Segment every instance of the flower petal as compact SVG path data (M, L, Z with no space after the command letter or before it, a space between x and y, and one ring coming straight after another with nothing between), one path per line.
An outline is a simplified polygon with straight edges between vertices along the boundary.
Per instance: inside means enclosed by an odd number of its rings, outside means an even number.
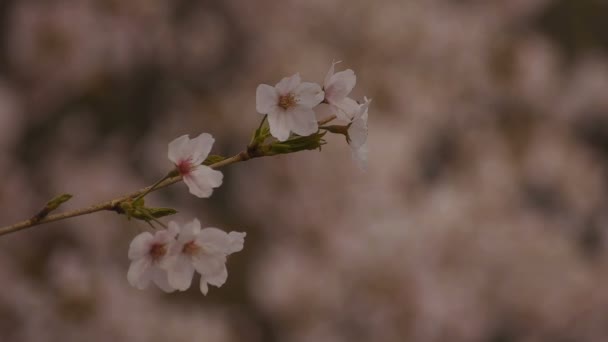
M348 69L343 71L336 73L331 77L329 81L325 86L325 97L329 103L340 100L347 96L352 90L356 84L356 76L353 70Z
M291 130L295 133L301 136L307 136L317 132L318 130L318 123L314 111L308 107L299 104L287 113L291 116Z
M199 136L189 141L186 147L188 155L193 165L198 165L205 161L213 145L215 140L210 134L206 133L201 133Z
M284 141L288 139L290 134L291 123L291 119L289 115L285 112L281 110L277 110L268 114L268 121L271 135L280 141Z
M174 260L171 265L168 269L168 282L170 286L178 290L183 291L187 290L190 287L194 273L194 268L190 258L184 255L178 255Z
M279 95L276 89L269 85L264 84L260 84L257 88L256 93L256 110L262 114L266 114L273 110L273 108L276 108L279 100Z
M365 144L364 144L357 148L352 148L352 156L358 166L362 171L366 171L367 167L368 151L368 146L366 142Z
M218 253L212 254L207 254L201 253L192 258L192 264L196 270L198 272L202 275L211 275L215 274L220 271L222 267L224 267L227 259L225 254Z
M202 276L201 275L200 282L200 290L205 296L208 292L208 286L206 281L204 277Z
M279 83L277 83L275 87L278 92L278 95L285 95L294 91L296 87L300 84L301 80L299 73L297 73L293 75L292 76L283 78Z
M187 156L185 147L190 139L188 135L182 135L169 143L168 148L168 159L174 163L174 164L178 164L181 160L184 160L188 158L188 154Z
M228 273L226 267L224 266L220 271L213 275L205 275L205 279L207 283L217 287L221 287L226 281L228 276Z
M312 108L316 106L323 101L324 97L324 93L319 84L308 82L303 82L296 87L294 91L297 98L299 104Z
M331 107L338 119L350 121L358 113L360 109L360 105L354 100L348 97L346 97L341 100L331 104Z
M200 198L206 198L211 196L213 189L219 187L222 183L223 175L220 171L214 170L209 167L204 165L200 165L193 171L189 174L185 175L183 179L189 189L190 193Z
M139 259L145 256L149 251L150 245L153 240L153 235L148 232L144 232L137 235L131 242L129 247L128 256L129 260L134 260Z
M151 259L143 257L137 260L133 261L130 265L127 275L128 282L133 286L141 290L147 288L151 279L152 274L151 271Z
M244 238L246 237L246 233L242 232L235 232L233 231L228 234L229 243L227 249L229 254L231 254L242 250L244 246Z
M166 271L159 268L154 268L152 272L152 279L155 284L163 291L169 293L175 291L175 288L170 285L168 281L168 275Z
M334 75L335 65L342 62L340 61L333 61L331 66L326 75L324 81L324 88L327 88L331 79L331 77Z
M178 240L181 243L186 243L191 241L194 240L199 233L201 229L200 223L198 219L195 218L190 222L184 225L181 230L179 235Z

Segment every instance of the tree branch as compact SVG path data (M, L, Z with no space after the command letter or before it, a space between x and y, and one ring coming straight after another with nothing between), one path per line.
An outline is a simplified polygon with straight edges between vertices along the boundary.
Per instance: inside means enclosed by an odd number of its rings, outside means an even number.
M86 207L70 211L46 216L40 219L33 218L0 228L0 236L15 232L38 225L66 219L73 217L80 216L100 211L108 210L111 211L115 210L121 202L132 199L144 193L158 190L169 186L182 180L182 176L175 176L167 179L154 187L149 186L128 194L122 196L115 199L103 202ZM215 169L232 164L254 158L266 156L262 154L252 154L247 151L243 151L236 155L208 166Z

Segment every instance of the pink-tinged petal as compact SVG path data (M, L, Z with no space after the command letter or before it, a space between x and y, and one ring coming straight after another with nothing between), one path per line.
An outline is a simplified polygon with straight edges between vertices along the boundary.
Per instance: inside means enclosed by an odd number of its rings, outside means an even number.
M226 262L226 255L222 254L206 254L202 253L192 258L192 264L196 270L198 272L202 275L210 275L215 274L221 270L224 266Z
M226 281L228 276L228 272L225 266L217 273L212 275L205 275L205 279L208 284L218 287L218 288L222 286Z
M298 104L296 107L289 111L287 115L290 115L292 124L290 129L295 133L301 136L307 136L317 132L318 130L318 123L314 111L308 107Z
M220 171L214 170L209 167L204 165L200 165L193 171L189 174L185 175L183 179L189 189L190 193L200 198L205 198L210 197L213 191L213 188L219 187L222 183L223 175Z
M177 236L179 234L180 230L180 226L174 221L170 221L168 224L168 230L173 236Z
M202 133L197 137L189 141L187 146L188 154L190 157L192 165L198 165L205 161L213 145L215 140L210 134L206 133Z
M334 61L331 66L326 75L324 81L324 88L327 88L331 79L331 77L334 75L335 65L342 62L340 61Z
M300 73L297 73L293 75L292 76L283 78L280 82L276 84L275 88L279 95L285 95L294 91L297 86L301 83L301 78L299 74Z
M283 111L279 110L268 114L268 121L271 135L280 141L284 141L289 138L291 125L291 120L289 115Z
M228 235L229 243L227 251L230 254L241 251L243 249L244 245L244 238L246 237L246 233L242 232L230 232Z
M360 105L354 100L348 97L346 97L341 100L331 104L331 107L338 119L350 121L360 110Z
M201 275L200 284L200 290L203 295L206 295L208 292L208 286L206 281L204 277L202 276Z
M230 244L230 239L227 233L219 229L213 227L209 227L201 230L197 237L196 243L203 247L207 253L212 254L218 253L222 254L226 254Z
M183 244L191 241L194 240L199 233L201 229L200 222L197 220L199 219L195 219L190 222L184 225L182 229L178 238L178 241Z
M128 281L132 286L142 290L148 287L150 281L152 276L151 267L152 267L150 258L142 258L137 260L136 260L131 263L128 271L127 276Z
M324 93L319 84L308 82L304 82L296 87L295 92L297 98L298 104L306 106L312 108L316 106L322 102L324 98Z
M349 69L337 73L333 75L328 83L325 87L325 97L330 104L335 101L339 101L348 95L352 90L356 84L356 76L353 70Z
M143 257L148 254L153 238L152 234L148 232L144 232L139 234L131 241L128 253L128 259L133 260L139 259Z
M189 139L188 135L184 135L175 139L169 143L168 148L168 156L169 160L173 162L174 164L178 164L181 160L184 160L188 158L186 147L188 143Z
M167 293L170 293L176 290L173 288L170 284L169 285L167 272L163 270L158 268L154 268L152 277L152 281L163 291Z
M179 255L175 260L171 266L168 270L168 281L170 286L178 290L183 291L187 290L190 287L194 273L194 268L189 257L183 255Z
M270 112L277 107L279 100L279 95L277 91L274 87L265 84L261 84L257 87L256 94L256 108L257 112L262 114L266 114Z

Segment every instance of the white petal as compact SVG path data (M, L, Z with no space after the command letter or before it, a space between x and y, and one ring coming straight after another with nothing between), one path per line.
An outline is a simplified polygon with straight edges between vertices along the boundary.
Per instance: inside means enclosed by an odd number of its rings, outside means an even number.
M200 198L205 198L210 197L213 191L213 188L219 187L222 183L223 175L220 171L214 170L209 167L204 165L200 165L193 171L189 174L185 175L183 179L189 189L190 193Z
M277 83L275 87L278 92L279 95L285 95L294 91L296 87L300 84L301 80L299 73L297 73L293 75L292 76L283 78L279 83Z
M348 97L346 97L341 100L331 104L331 107L338 119L350 121L355 117L360 110L360 105L354 100Z
M242 232L233 232L235 231L228 233L229 242L228 249L228 253L231 254L242 250L244 246L244 238L246 237L246 233Z
M166 271L155 267L152 272L153 272L152 279L155 284L163 291L169 293L173 292L175 289L169 284L168 279L168 275Z
M361 120L354 120L348 129L348 134L350 141L350 145L354 148L358 148L364 144L367 140L368 132L367 125Z
M290 115L291 119L291 125L290 129L295 133L301 136L307 136L317 132L318 130L318 123L314 111L308 107L298 104L292 110L288 111L288 115Z
M209 227L201 230L197 237L197 244L203 246L206 251L211 254L219 253L222 254L230 254L226 251L230 248L231 239L227 233L219 229L213 227Z
M184 225L180 232L178 239L179 243L186 243L191 241L195 239L199 233L201 229L200 223L198 219L195 218L190 222Z
M170 286L178 290L183 291L187 290L190 287L194 273L194 268L190 258L183 255L177 257L168 270L168 282Z
M206 281L204 277L202 276L201 275L200 284L200 290L205 296L208 292L208 286Z
M175 139L169 143L168 148L168 158L175 164L179 163L180 161L188 158L188 155L184 154L186 153L185 147L188 143L189 139L188 135L184 135Z
M129 260L134 260L139 259L143 257L149 253L149 249L151 244L153 240L153 235L148 232L144 232L137 235L131 242L129 247L128 256Z
M127 275L128 282L134 287L139 289L143 289L147 288L151 279L152 274L151 269L151 260L147 258L142 258L131 262Z
M357 148L353 148L352 151L352 156L355 161L360 169L364 171L367 169L368 147L367 143Z
M210 134L206 133L202 133L197 137L189 141L187 145L187 152L191 159L192 165L198 165L205 161L213 145L215 140Z
M326 75L324 81L324 86L325 88L328 86L332 76L334 75L335 65L339 63L341 63L341 61L334 61L331 66Z
M181 229L179 225L174 221L170 221L168 224L168 230L175 236L177 236L179 233Z
M228 273L226 267L224 266L219 272L213 275L205 275L205 279L207 283L217 287L221 287L226 281L228 276Z
M333 75L330 79L328 83L325 87L325 97L329 103L340 100L347 96L353 89L356 83L356 76L353 70L349 69L337 73Z
M226 258L225 254L205 254L201 253L192 259L192 263L197 272L198 272L202 275L211 275L215 274L220 271L222 267L224 267L226 262Z
M280 141L284 141L288 139L290 134L291 123L291 119L289 115L285 112L281 110L277 110L268 114L268 121L271 135Z
M279 95L277 91L274 87L265 84L261 84L257 87L256 94L256 110L259 112L257 113L266 114L270 112L275 108L276 108L279 100Z
M295 88L295 94L299 104L312 108L316 106L323 101L324 97L324 93L319 84L308 82L303 82Z

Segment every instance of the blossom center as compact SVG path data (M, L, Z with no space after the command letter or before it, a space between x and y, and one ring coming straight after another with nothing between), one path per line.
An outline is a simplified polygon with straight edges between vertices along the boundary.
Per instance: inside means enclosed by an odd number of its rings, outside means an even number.
M150 251L149 253L153 261L157 261L165 255L167 251L166 245L157 243L151 246Z
M194 242L196 241L190 241L184 245L182 251L184 254L191 255L197 254L201 247Z
M291 93L288 93L290 94L280 96L278 105L285 110L286 110L293 107L297 104L297 100L295 94Z
M180 161L177 165L176 164L178 170L181 175L184 175L190 173L194 167L192 164L192 163L191 159L188 159Z

